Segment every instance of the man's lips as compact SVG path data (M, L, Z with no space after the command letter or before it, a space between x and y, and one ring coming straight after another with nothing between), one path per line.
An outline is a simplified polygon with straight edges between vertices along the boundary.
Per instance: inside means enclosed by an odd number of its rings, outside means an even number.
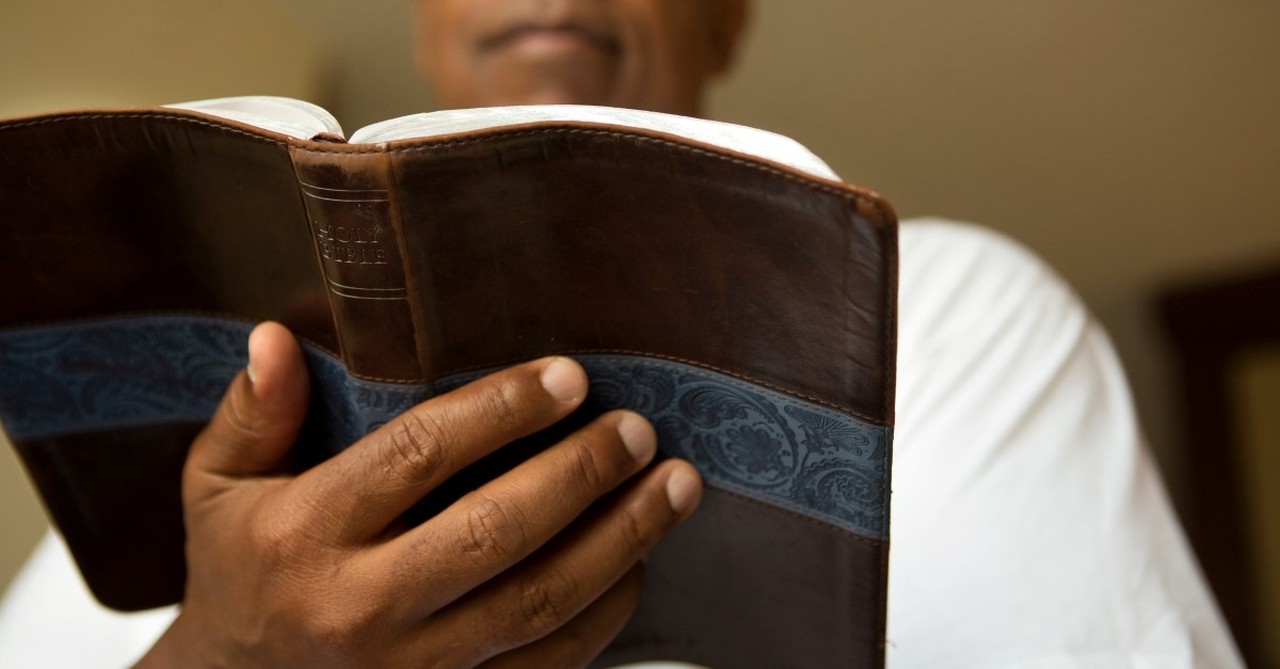
M528 44L537 44L553 48L557 46L571 47L581 45L597 49L611 56L620 54L620 44L616 39L608 35L579 25L569 24L549 26L533 24L521 24L481 41L480 46L482 51L487 52Z

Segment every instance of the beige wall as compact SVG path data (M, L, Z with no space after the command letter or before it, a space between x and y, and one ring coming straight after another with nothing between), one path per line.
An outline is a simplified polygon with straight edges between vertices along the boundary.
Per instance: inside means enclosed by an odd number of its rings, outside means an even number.
M824 155L847 178L882 190L905 216L930 213L978 221L1020 238L1048 259L1076 286L1112 332L1133 377L1143 417L1163 465L1179 477L1173 402L1165 348L1150 311L1153 292L1167 281L1280 257L1280 222L1272 205L1273 181L1280 177L1280 38L1280 3L1251 0L1165 0L1158 3L1091 0L1022 0L1018 2L758 0L754 33L738 73L712 97L711 115L790 133ZM229 0L219 3L177 3L160 0L47 0L0 3L0 115L92 104L145 104L242 93L272 93L310 98L335 110L348 128L430 106L430 98L409 67L408 0L353 3L348 0ZM10 460L0 460L0 486L20 487ZM0 513L0 537L19 536L11 510Z
M0 538L0 592L2 592L10 577L18 568L47 525L43 511L31 486L24 473L15 453L4 435L0 432Z
M227 95L265 93L306 97L315 95L319 76L317 47L277 8L255 0L224 0L220 2L167 2L163 0L117 0L109 3L90 0L42 0L38 2L6 2L0 5L0 114L11 115L73 107L156 104Z
M318 48L274 7L265 10L256 0L226 0L216 3L180 3L163 0L43 0L27 3L16 0L0 3L0 117L75 107L157 104L207 97L251 93L270 93L307 98L316 95L319 72ZM0 591L45 527L44 515L9 444L0 440Z

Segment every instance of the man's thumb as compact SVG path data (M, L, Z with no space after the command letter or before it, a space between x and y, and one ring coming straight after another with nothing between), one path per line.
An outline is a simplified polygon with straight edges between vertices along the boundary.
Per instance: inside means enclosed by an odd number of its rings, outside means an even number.
M256 327L250 335L248 343L250 361L248 367L233 380L209 424L193 443L187 464L187 473L231 477L257 476L278 472L297 436L305 416L309 397L309 379L299 346L291 333L279 323L265 322Z

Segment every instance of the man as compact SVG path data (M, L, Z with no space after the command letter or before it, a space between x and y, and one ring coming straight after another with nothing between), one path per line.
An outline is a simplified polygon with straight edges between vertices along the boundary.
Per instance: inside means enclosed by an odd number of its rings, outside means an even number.
M419 43L415 64L433 83L439 101L446 107L565 103L605 105L698 116L707 84L725 72L731 63L745 19L745 0L618 0L604 2L469 0L430 0L418 2Z
M639 474L655 449L652 429L633 413L611 413L418 528L395 527L397 513L463 465L513 438L553 423L582 400L586 384L581 369L564 358L527 363L420 406L338 457L297 478L283 476L277 465L294 440L305 400L306 379L296 344L280 326L260 326L250 339L250 363L191 452L184 479L190 577L182 609L143 665L324 666L577 666L596 654L624 622L642 585L638 561L653 542L695 509L701 487L689 465L673 461ZM1238 659L1176 527L1132 417L1124 381L1105 337L1061 281L1013 244L979 230L935 220L903 226L900 342L888 657L890 666L1238 666ZM696 114L705 85L729 66L744 20L746 0L419 0L419 62L446 106L560 102L596 103ZM625 491L599 514L578 517L590 503L615 488ZM8 611L26 611L33 605L18 592Z

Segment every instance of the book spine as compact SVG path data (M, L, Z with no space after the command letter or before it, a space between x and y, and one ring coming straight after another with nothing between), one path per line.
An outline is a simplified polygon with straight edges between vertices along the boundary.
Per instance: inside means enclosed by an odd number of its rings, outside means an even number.
M361 153L294 148L291 153L318 260L324 277L344 362L352 373L368 378L391 380L415 380L424 377L425 348L419 339L412 308L410 283L406 275L404 242L396 214L389 158L384 152Z

